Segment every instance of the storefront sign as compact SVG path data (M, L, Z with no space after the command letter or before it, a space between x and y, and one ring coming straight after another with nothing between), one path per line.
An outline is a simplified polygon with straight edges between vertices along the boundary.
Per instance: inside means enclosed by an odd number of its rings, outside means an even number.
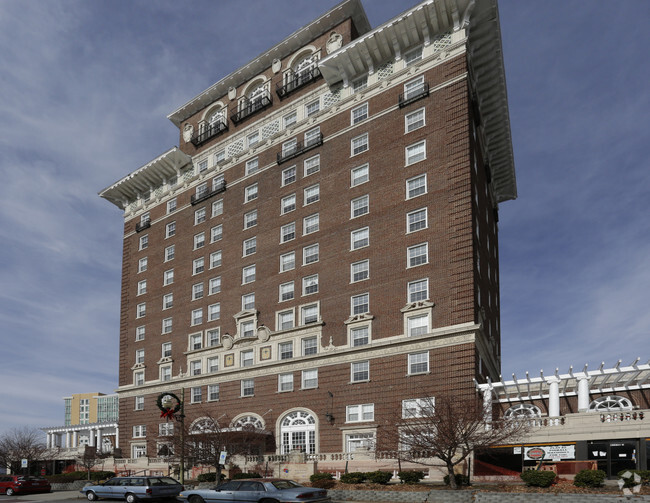
M556 445L546 446L526 447L524 451L524 460L533 460L537 461L542 459L548 461L572 460L575 459L575 444L568 445Z

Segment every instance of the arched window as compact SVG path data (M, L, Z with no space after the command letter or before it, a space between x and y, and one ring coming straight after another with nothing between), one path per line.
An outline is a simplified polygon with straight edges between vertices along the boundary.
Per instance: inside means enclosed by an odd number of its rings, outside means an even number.
M622 411L634 409L631 401L625 397L614 395L609 396L599 397L590 403L588 410L588 412Z
M315 446L316 422L313 415L305 411L293 411L286 415L281 422L281 437L282 441L281 448L281 453L285 454L295 450L306 453L311 454L315 453Z
M218 423L215 419L208 417L197 418L190 426L189 431L190 434L210 433L214 432L219 431L220 428Z
M264 430L264 424L262 420L258 417L251 415L247 415L237 419L237 420L232 423L232 428L236 430L252 431L257 430Z
M541 412L540 408L532 404L527 404L523 403L512 406L508 409L506 411L504 415L507 419L514 418L534 418L541 417Z
M226 113L223 108L212 112L208 119L208 124L210 128L218 127L220 123L221 124L226 122Z

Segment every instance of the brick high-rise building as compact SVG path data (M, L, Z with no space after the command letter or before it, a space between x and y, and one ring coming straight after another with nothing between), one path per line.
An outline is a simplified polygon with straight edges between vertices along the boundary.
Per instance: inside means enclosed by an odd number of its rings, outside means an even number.
M498 203L517 197L496 0L427 0L373 30L358 0L346 0L266 52L205 90L168 116L180 131L180 147L171 149L99 193L124 211L123 265L119 371L120 445L126 455L156 457L173 428L161 416L155 402L161 393L185 390L187 422L211 414L225 428L255 427L274 437L277 455L294 451L330 455L373 446L378 430L394 412L445 392L475 395L474 380L498 379L500 368Z

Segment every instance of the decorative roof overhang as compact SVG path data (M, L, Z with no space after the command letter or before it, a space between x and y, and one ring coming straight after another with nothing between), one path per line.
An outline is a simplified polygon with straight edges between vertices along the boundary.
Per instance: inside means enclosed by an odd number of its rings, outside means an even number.
M493 187L498 202L517 198L515 174L500 29L496 0L426 0L416 6L369 32L319 61L320 71L330 86L342 81L346 84L358 76L373 72L388 60L401 59L406 51L421 44L429 45L437 36L464 28L468 28L468 64L486 140L487 161L492 173Z
M527 371L525 378L517 378L515 374L511 375L514 379L506 381L481 383L475 383L478 390L482 392L492 392L493 400L501 402L514 402L534 400L548 397L550 383L557 383L560 397L577 395L579 381L587 379L590 393L613 394L633 390L650 389L650 361L640 365L638 357L630 366L621 367L621 360L612 368L606 369L603 362L597 370L588 370L587 365L580 371L574 371L572 366L567 374L559 374L558 369L551 376L545 376L541 370L539 377L530 377Z
M236 88L264 71L271 66L274 59L282 59L292 54L347 19L351 18L358 33L363 34L370 30L370 25L360 0L344 0L329 11L310 23L295 32L278 44L239 69L225 77L170 114L168 118L179 128L182 122L228 93L230 87Z
M191 157L184 153L177 147L173 148L123 178L115 183L99 192L99 195L122 209L132 200L156 187L160 186L170 179L180 174L182 168L192 162Z

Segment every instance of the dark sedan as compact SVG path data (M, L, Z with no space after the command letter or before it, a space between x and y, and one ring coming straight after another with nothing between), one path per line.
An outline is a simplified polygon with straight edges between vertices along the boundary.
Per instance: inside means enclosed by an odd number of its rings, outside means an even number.
M178 499L183 502L196 503L222 503L226 502L261 503L327 503L331 502L326 490L302 486L294 481L284 479L265 478L261 479L252 479L234 480L211 489L184 490L178 495Z

